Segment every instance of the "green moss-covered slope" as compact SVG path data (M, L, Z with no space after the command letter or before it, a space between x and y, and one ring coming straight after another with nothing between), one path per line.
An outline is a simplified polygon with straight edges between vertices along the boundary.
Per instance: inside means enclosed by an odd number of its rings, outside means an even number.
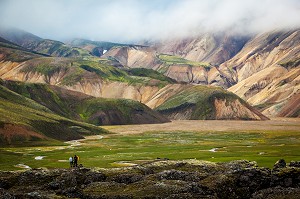
M0 86L0 143L3 145L11 144L12 145L31 145L35 143L39 143L43 141L52 142L56 140L64 141L67 140L83 138L82 135L90 135L108 132L99 127L93 125L72 120L65 118L54 113L49 109L34 101L24 96L18 94L1 85Z
M167 122L168 120L155 111L152 110L148 107L136 101L123 99L112 99L96 98L77 92L71 91L54 86L43 84L36 84L19 82L9 81L2 81L2 85L25 97L29 98L42 105L42 107L46 107L53 112L62 116L75 120L90 123L95 125L122 124L156 123Z
M176 80L174 80L156 71L152 69L140 68L132 68L128 70L128 73L133 76L145 77L149 77L155 79L163 81L170 83L176 83Z
M179 64L186 65L197 66L208 67L208 68L210 67L208 63L202 62L197 62L188 60L174 55L163 54L159 54L161 55L158 55L159 60L161 60L164 64L169 65Z
M166 101L155 109L164 115L172 119L193 119L197 120L214 119L256 119L266 119L264 116L256 111L245 102L236 95L223 89L218 87L206 86L191 86L191 87L173 96ZM217 109L216 106L222 107Z
M141 103L132 100L124 99L113 99L95 98L86 100L77 107L77 112L80 113L81 118L83 121L97 125L106 124L138 124L155 123L159 123L168 122L169 120L157 112L151 109L145 105Z

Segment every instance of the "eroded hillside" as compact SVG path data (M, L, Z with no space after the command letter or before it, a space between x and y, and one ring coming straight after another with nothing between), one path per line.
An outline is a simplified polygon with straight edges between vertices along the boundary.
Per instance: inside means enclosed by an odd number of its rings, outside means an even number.
M219 86L227 88L251 104L260 108L266 114L270 116L280 116L282 111L291 106L289 102L290 98L297 101L299 92L299 76L300 32L298 29L289 31L276 31L247 36L236 35L227 33L221 34L202 34L195 38L181 39L164 41L153 43L152 50L136 49L130 49L122 46L122 50L117 48L106 54L113 56L127 66L132 67L141 67L137 62L130 62L129 60L138 58L143 61L145 67L154 69L180 82L185 82L194 84L211 85ZM299 116L299 109L296 105L293 117Z

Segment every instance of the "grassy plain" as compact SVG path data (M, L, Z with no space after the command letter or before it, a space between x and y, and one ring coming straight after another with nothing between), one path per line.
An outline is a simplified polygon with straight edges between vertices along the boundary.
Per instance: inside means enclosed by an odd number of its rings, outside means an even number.
M69 156L76 154L80 157L80 163L87 167L100 167L105 168L125 166L135 164L140 164L149 161L153 161L159 158L167 158L171 160L194 159L205 160L217 162L244 159L255 161L261 166L271 167L278 159L283 158L287 161L293 160L300 161L300 126L299 119L294 120L254 121L175 121L171 123L161 124L110 126L104 127L114 133L109 135L88 137L87 139L67 143L62 146L28 147L8 148L0 148L0 170L14 170L21 169L15 166L27 165L32 168L42 167L51 168L65 168L69 167L67 160ZM35 160L39 156L45 156L40 160Z

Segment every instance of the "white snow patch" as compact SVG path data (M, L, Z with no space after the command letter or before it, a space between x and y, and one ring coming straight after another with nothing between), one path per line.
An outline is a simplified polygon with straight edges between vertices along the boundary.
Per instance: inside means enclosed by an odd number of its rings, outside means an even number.
M45 157L47 156L37 156L36 155L35 160L41 160Z
M108 50L103 50L103 54L105 54L107 51Z

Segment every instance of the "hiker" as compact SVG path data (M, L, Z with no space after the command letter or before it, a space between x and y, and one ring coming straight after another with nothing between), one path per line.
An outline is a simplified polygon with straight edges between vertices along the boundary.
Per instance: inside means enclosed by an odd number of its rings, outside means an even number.
M73 164L74 167L77 167L78 166L78 162L79 158L76 154L73 159L74 163Z
M70 167L73 167L73 158L72 155L69 159Z

